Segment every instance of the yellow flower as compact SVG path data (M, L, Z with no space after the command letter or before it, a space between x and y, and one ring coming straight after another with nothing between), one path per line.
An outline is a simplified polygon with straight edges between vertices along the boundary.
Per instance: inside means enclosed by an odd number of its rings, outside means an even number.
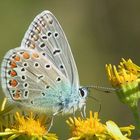
M71 127L72 131L72 136L75 137L80 138L78 139L86 138L90 139L91 138L92 140L93 136L97 137L95 136L99 137L102 136L103 131L104 133L105 128L103 124L101 124L99 118L98 120L98 115L97 111L95 114L94 112L94 118L91 111L90 113L90 117L88 118L85 119L87 120L80 119L82 118L75 118L77 117L73 118L75 119L69 118L70 119L66 121L69 126Z
M134 73L130 71L129 70L124 68L125 65L124 65L121 67L120 68L121 65L118 66L118 71L115 65L112 66L111 64L108 65L106 65L106 69L107 71L108 77L113 87L122 87L124 85L137 81L139 81L137 74L138 73Z
M5 129L5 131L0 133L0 136L7 136L12 139L19 137L19 139L36 139L41 140L45 139L48 140L57 140L57 138L55 134L48 133L46 127L43 126L45 125L42 125L40 120L38 119L35 120L33 116L33 113L30 113L29 117L22 116L17 112L16 111L15 120L16 124L14 125L12 129L8 128Z
M24 132L25 134L29 135L33 136L31 135L37 136L35 135L40 136L42 136L46 134L47 132L46 128L42 125L41 124L39 120L38 118L38 120L34 120L33 115L33 113L30 114L30 116L25 118L24 116L20 116L18 112L16 112L16 114L15 118L17 122L16 126L15 126L20 132Z
M131 107L137 106L139 98L140 98L140 94L139 85L140 80L139 76L140 72L140 67L139 67L130 60L130 59L126 61L127 60L122 59L122 63L121 61L119 66L118 64L118 69L117 67L113 65L113 67L111 64L107 65L106 66L107 73L109 80L114 88L116 88L116 92L118 96L123 103L127 104Z
M133 63L131 59L128 59L126 62L126 60L122 58L122 62L120 62L120 66L118 67L124 68L133 73L134 74L136 74L139 78L140 74L140 67Z
M72 118L68 118L70 119L66 121L69 126L70 126L72 132L72 138L68 139L71 140L120 140L114 138L127 138L123 140L130 140L126 137L128 136L123 135L120 129L113 121L107 122L107 125L101 123L99 119L98 118L98 114L99 113L95 112L93 117L91 110L90 113L90 117L85 119L78 118L74 117L72 120ZM130 134L131 129L128 127L124 127L127 129L122 131L130 132L128 133ZM113 123L111 124L110 122L111 122Z

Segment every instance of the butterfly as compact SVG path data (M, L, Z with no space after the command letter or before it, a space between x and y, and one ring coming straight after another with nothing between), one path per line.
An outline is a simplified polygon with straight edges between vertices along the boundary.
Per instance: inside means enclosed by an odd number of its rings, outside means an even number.
M41 112L54 115L61 113L65 114L70 113L75 113L76 109L81 111L85 107L86 103L86 98L89 90L85 87L80 86L79 82L79 78L77 68L69 44L65 35L59 23L53 14L49 11L44 11L36 16L30 25L21 43L20 47L12 49L6 53L2 63L1 70L1 81L2 87L6 97L12 104L16 104L25 108L27 108L33 111Z

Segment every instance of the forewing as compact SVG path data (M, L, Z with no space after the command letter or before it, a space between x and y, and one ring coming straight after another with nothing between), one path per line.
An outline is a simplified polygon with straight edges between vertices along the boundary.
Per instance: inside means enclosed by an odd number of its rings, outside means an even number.
M77 91L79 87L79 79L77 69L71 50L67 40L63 31L60 25L54 15L48 11L44 11L36 17L35 18L29 27L23 39L21 44L21 48L26 48L35 50L44 56L52 62L62 73L70 82L72 88L73 86Z

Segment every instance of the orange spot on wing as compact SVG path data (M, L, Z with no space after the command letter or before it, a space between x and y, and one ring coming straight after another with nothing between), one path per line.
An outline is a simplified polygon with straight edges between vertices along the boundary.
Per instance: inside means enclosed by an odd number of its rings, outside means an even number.
M30 48L34 49L35 47L35 45L34 44L30 44Z
M39 58L39 55L37 53L33 53L32 56L34 58Z
M16 100L20 99L21 97L20 89L19 91L18 89L14 95L13 93L13 98Z
M17 67L16 62L14 61L10 61L10 65L12 69L13 68Z
M10 86L15 87L17 86L18 82L14 79L13 79L9 81Z
M10 73L11 76L13 77L17 75L16 71L15 70L11 70Z
M16 61L20 61L20 56L16 55L14 57L15 62Z
M30 54L26 52L25 52L22 54L24 59L29 59L30 58Z

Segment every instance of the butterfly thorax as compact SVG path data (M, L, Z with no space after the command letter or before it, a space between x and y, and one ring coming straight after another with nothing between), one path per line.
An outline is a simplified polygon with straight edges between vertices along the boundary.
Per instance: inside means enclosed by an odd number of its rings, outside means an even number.
M55 114L59 113L66 114L75 113L76 110L81 110L84 105L85 105L86 97L87 94L84 94L84 97L80 90L75 90L71 91L68 86L64 85L62 85L66 88L62 88L62 87L60 88L64 90L62 91L58 89L57 93L53 91L50 91L47 95L46 97L42 98L36 98L34 101L34 110L41 112L46 112L50 114ZM44 92L45 94L45 91Z
M76 110L81 110L84 105L85 105L85 100L87 99L83 98L82 98L78 95L80 94L77 94L78 96L72 94L72 95L68 97L70 98L65 98L65 99L62 103L61 110L62 108L62 113L66 114L70 113L74 114Z
M63 112L62 113L66 114L68 113L72 113L74 114L76 110L81 110L82 108L85 104L86 99L88 91L86 88L82 87L77 90L76 88L74 91L74 88L72 88L73 90L65 96L61 97L61 99L59 105L60 106L59 110Z

